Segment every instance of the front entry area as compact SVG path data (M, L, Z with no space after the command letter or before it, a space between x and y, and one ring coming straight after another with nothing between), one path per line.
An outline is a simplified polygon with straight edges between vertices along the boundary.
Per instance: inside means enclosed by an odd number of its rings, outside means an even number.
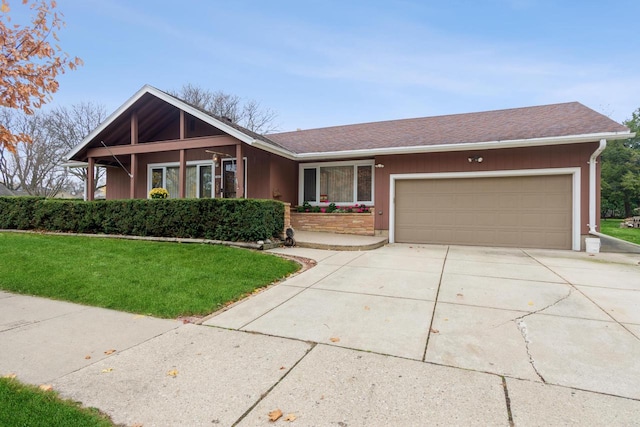
M482 177L436 179L396 179L395 184L395 221L394 230L395 242L537 248L572 249L573 198L572 175L562 175Z

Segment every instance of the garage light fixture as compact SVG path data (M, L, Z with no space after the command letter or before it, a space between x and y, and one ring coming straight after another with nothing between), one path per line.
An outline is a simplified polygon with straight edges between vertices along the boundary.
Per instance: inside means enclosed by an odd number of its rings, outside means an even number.
M469 157L468 158L468 162L471 163L473 162L482 163L484 159L483 158L482 156L471 156Z

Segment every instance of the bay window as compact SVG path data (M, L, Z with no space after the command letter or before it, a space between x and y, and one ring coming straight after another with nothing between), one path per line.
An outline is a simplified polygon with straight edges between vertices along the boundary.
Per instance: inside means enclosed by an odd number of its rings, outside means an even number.
M300 164L300 178L299 193L300 203L307 202L311 204L365 204L369 205L373 204L373 174L374 160L364 160L362 161L318 163Z

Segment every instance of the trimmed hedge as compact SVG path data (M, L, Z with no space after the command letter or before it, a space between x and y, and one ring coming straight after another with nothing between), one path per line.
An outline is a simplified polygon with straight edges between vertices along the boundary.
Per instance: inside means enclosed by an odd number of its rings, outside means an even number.
M0 229L26 229L95 234L113 234L162 237L199 238L228 241L256 241L280 236L284 227L284 203L272 200L240 199L160 199L153 200L143 199L97 201L88 202L76 200L50 199L35 197L0 197Z

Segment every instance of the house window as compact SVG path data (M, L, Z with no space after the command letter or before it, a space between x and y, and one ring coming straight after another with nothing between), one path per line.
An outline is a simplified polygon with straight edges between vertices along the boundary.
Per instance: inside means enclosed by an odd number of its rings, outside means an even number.
M343 204L373 204L373 159L364 161L305 164L300 165L300 200L316 204L326 204L330 203Z
M186 173L185 198L210 198L214 195L212 191L213 185L212 163L209 161L205 163L188 163L186 169ZM148 190L161 187L166 189L169 194L169 198L179 198L179 165L175 164L169 164L149 165L149 181Z

